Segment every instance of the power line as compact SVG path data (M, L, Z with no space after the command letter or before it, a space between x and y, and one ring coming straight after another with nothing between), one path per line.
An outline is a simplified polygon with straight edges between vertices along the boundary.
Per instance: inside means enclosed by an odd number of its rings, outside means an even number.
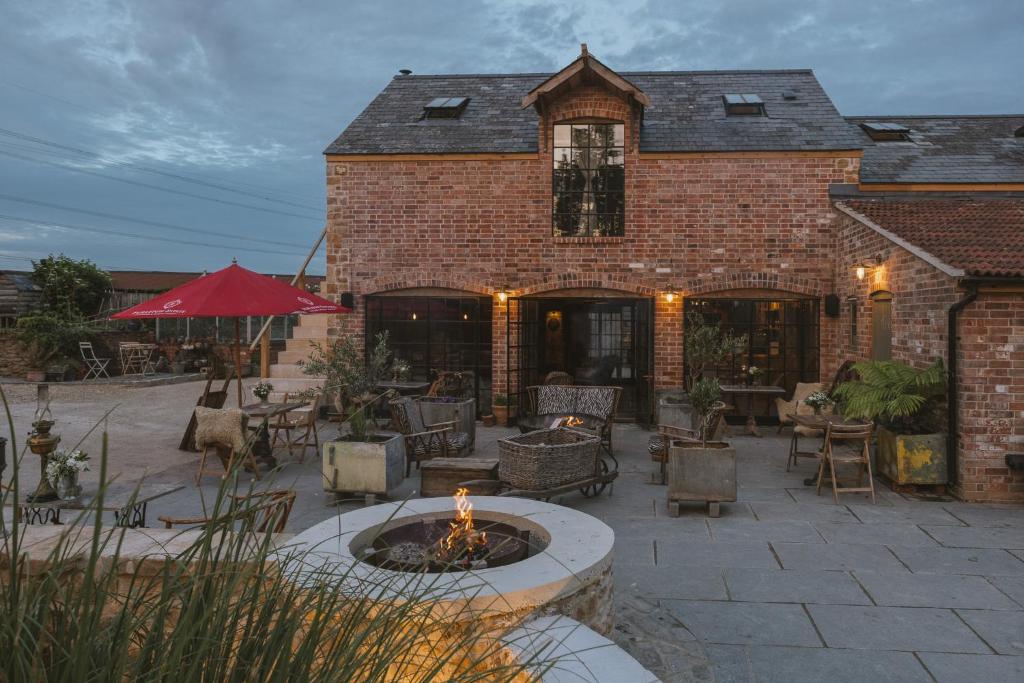
M96 228L93 227L43 221L22 217L0 214L0 220L24 223L61 230L80 231L136 239L151 240L193 246L201 246L205 247L277 255L286 254L291 255L304 256L306 253L297 251L289 252L276 251L254 248L183 240Z
M81 103L66 99L8 80L0 79L0 84L5 85L25 91L40 97L46 98L106 117L110 115L110 111L104 111ZM260 190L275 192L280 195L291 196L296 198L316 201L318 198L307 194L282 190L253 183L248 183L240 181L223 181L228 183ZM180 124L170 126L183 130L189 129ZM190 175L200 178L204 178L202 174L192 172Z
M213 235L233 239L243 239L250 242L256 242L273 245L295 248L294 243L269 240L203 229L192 228L156 221L152 221L85 209L78 208L47 202L9 195L0 193L0 198L14 202L92 216L107 219L140 224L203 235Z
M296 214L267 207L258 207L246 204L159 186L114 176L69 165L43 159L36 159L0 149L0 154L22 160L61 168L72 172L90 175L119 182L169 193L201 199L207 201L253 210L309 220L320 220L320 217Z
M114 165L172 178L180 181L253 197L266 201L278 203L295 207L320 211L321 207L313 207L307 204L302 204L234 188L221 184L197 180L180 174L172 173L130 162L111 160L98 153L67 145L3 128L0 128L0 135L16 138L93 158L98 160L107 165Z

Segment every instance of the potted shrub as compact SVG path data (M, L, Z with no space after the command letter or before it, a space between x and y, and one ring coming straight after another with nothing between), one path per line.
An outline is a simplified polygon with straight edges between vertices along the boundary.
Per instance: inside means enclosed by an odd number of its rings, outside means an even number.
M721 390L717 379L701 378L691 387L690 398L698 424L696 440L677 440L669 443L667 470L667 495L670 513L678 517L680 501L697 501L707 503L709 516L719 517L719 503L736 501L736 452L728 443L709 440L718 414L725 406L721 401Z
M377 386L384 376L390 356L386 332L378 335L374 347L365 359L359 352L356 340L350 336L342 337L325 347L317 344L309 361L300 363L305 373L328 378L323 390L335 393L338 398L336 404L348 428L348 433L323 445L322 470L325 490L337 493L363 493L370 503L376 495L383 495L400 484L404 477L405 463L405 449L402 435L392 432L378 432L373 417L374 405L392 395L391 391L377 392Z
M877 427L876 470L897 484L946 484L948 477L945 426L945 405L946 373L941 359L924 369L916 369L896 361L863 361L852 366L859 379L841 384L834 394L841 401L845 417L876 421Z
M496 421L499 426L509 426L510 421L514 420L516 416L517 396L513 395L499 394L495 394L493 398L493 405L492 410Z
M707 322L702 315L694 311L687 316L684 343L687 370L689 379L688 386L691 392L699 380L704 377L704 373L711 370L746 345L746 335L736 337L722 331L717 322L711 323ZM696 431L698 427L699 414L694 407L691 411L691 428Z
M86 323L75 317L69 317L53 311L43 311L21 317L17 324L17 338L27 354L32 370L27 373L26 378L30 381L62 381L66 378L75 379L73 373L77 367L75 357L78 352L78 342L90 340L93 335Z

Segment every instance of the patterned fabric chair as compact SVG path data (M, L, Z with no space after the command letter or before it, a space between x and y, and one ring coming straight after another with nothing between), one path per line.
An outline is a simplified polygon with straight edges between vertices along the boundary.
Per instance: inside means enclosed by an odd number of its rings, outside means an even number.
M608 455L612 457L612 425L621 394L621 387L612 386L552 385L528 386L527 391L530 414L520 421L520 429L539 429L548 426L554 418L572 416L583 418L594 423L592 430L600 436L602 445Z
M406 477L410 474L412 462L415 462L418 468L421 461L439 457L459 456L469 446L469 437L467 433L455 431L455 421L429 425L424 422L419 405L410 397L402 397L389 403L393 422L403 434L405 440L406 456Z
M652 461L659 463L660 477L660 484L666 483L666 467L668 459L668 451L673 441L684 441L692 443L700 442L700 434L696 430L668 425L658 425L658 434L650 436L648 443L648 451ZM707 441L714 441L718 435L724 420L724 416L728 406L722 402L718 402L713 412L709 417L707 432Z

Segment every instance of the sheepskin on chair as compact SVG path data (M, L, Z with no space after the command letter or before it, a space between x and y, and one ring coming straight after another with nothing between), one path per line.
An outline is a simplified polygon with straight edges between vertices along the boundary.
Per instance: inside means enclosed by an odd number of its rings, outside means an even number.
M196 407L197 428L195 433L196 447L201 450L207 445L217 445L231 447L239 453L244 450L247 438L246 431L248 417L239 409L218 409L202 407Z

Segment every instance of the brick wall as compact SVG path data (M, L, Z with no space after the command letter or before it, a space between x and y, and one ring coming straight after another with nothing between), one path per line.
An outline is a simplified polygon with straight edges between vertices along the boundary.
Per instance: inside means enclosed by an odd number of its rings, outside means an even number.
M1024 452L1024 297L1019 293L1002 294L985 291L960 314L958 329L958 483L953 490L956 495L971 501L1024 501L1024 475L1010 473L1003 458L1007 452ZM871 358L872 310L871 292L881 290L892 292L892 359L922 368L940 357L948 366L948 308L965 295L955 279L847 215L837 215L836 287L841 300L841 315L834 327L835 337L822 347L834 350L836 363L849 359ZM864 280L856 280L855 266L881 255L882 264L868 272ZM847 298L855 298L858 312L856 340L850 341L850 311Z
M607 289L647 297L675 288L685 295L756 286L820 297L832 287L835 247L828 184L857 182L858 156L780 154L638 155L633 114L625 102L597 88L579 88L550 107L539 130L539 156L528 158L360 160L330 159L327 165L328 238L326 295L347 291L357 294L357 313L339 318L331 332L363 332L363 307L358 295L417 287L443 287L490 295L505 285L516 295L570 288ZM551 123L583 117L618 119L626 123L626 237L553 237L551 225ZM658 295L655 325L655 384L661 388L682 383L682 302L667 303ZM506 306L494 303L494 390L501 394L505 385ZM823 336L833 339L831 319L822 319Z

